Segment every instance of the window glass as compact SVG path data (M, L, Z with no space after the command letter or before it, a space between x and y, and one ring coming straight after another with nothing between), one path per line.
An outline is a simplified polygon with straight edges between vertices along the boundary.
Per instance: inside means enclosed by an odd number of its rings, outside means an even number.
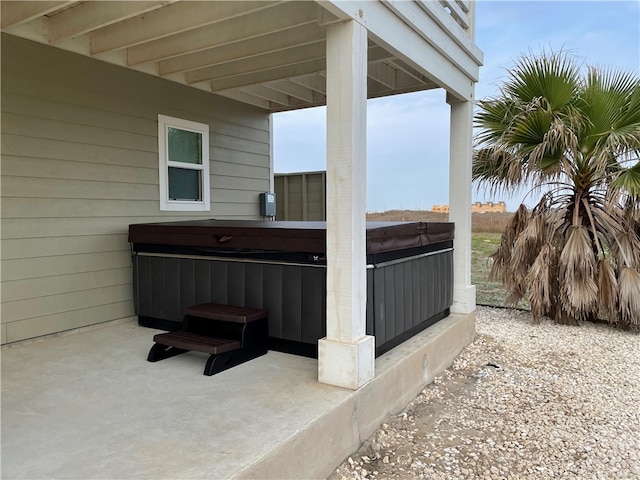
M172 127L168 127L168 135L169 161L174 162L179 162L197 164L202 164L202 134Z
M171 167L168 170L169 176L168 180L169 196L169 200L178 200L201 201L202 199L200 184L201 172L198 170L193 170Z

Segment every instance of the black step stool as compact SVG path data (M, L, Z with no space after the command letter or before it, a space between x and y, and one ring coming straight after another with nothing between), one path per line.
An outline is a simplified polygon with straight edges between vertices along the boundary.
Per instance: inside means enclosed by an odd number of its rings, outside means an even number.
M198 351L210 354L204 369L204 375L210 376L267 353L268 322L266 310L215 303L205 303L186 308L182 330L154 335L154 343L146 360L155 362L190 351Z

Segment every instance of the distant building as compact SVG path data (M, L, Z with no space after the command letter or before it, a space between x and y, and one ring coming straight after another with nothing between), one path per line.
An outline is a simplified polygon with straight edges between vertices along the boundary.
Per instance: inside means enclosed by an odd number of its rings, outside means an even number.
M440 213L449 213L449 206L447 205L434 205L431 210L431 212Z
M502 201L497 203L490 202L484 203L477 202L471 205L471 210L473 214L473 212L480 213L502 213L506 212L506 203Z
M506 205L504 201L497 202L499 203L490 202L484 203L478 202L471 204L471 209L472 213L502 213L506 212ZM449 205L434 205L431 210L431 212L440 213L449 213Z

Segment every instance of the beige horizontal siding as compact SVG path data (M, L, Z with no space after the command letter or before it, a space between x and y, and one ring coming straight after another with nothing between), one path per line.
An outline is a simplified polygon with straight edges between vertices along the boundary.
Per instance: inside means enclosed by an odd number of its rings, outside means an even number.
M147 184L126 182L106 182L102 179L96 180L82 180L62 178L43 178L7 176L3 178L3 196L17 198L38 198L81 199L103 199L118 198L122 200L159 200L158 184Z
M3 101L3 111L20 116L24 112L37 110L40 118L47 122L58 122L63 125L69 123L68 119L73 119L73 124L77 124L145 135L155 139L157 134L157 117L143 118L129 114L104 110L98 111L85 105L76 105L66 102L62 104L58 101L44 101L38 98L21 95L15 95ZM267 131L217 121L209 123L212 129L211 136L211 143L229 149L265 154L268 154L269 135ZM69 102L73 102L76 95L72 92L68 92ZM216 130L215 125L220 127Z
M264 178L264 174L269 171L269 166L245 164L242 173L238 171L237 164L233 162L213 161L211 164L212 174L218 177L218 181L226 181L226 178L249 178L261 180Z
M128 301L132 299L132 290L127 282L121 285L109 286L93 289L86 289L78 291L17 301L3 302L3 316L6 323L21 320L82 309L100 305Z
M131 271L128 264L125 267L71 274L65 274L39 278L31 278L24 280L6 281L2 282L2 298L4 302L13 302L19 300L28 300L33 298L44 297L60 294L64 294L70 291L76 292L126 284L131 280Z
M130 267L131 261L129 249L113 252L88 253L58 256L11 260L2 260L2 277L3 283L6 281L30 279L57 275L78 273L124 267ZM125 243L122 247L128 247Z
M143 151L150 152L157 151L157 136L132 133L111 128L98 127L91 125L86 125L69 122L56 121L37 117L34 111L32 115L7 113L3 112L3 133L20 135L47 139L69 141L76 143L103 146L117 145L122 149L133 151ZM74 120L71 116L68 120Z
M213 194L220 189L240 190L259 191L265 188L264 180L260 178L235 177L215 175L211 175L211 190Z
M129 224L200 218L259 219L258 193L268 190L270 170L269 115L234 101L3 34L2 39L2 233L1 336L4 344L133 315L131 258L127 235ZM157 114L170 115L210 125L211 212L163 212L159 210Z
M10 343L36 337L70 330L94 324L131 317L133 310L133 302L129 300L123 302L104 304L72 311L68 311L39 317L35 317L5 324L6 328L6 341Z
M2 144L3 155L9 155L27 158L46 159L50 161L58 160L60 161L110 165L129 166L133 164L138 168L157 169L158 162L157 151L147 152L138 151L134 153L115 146L100 146L57 140L37 138L27 132L25 136L7 134L3 131Z
M259 210L254 209L254 205L248 205L245 203L217 202L212 207L212 211L208 218L223 219L256 219L256 210L259 216ZM256 203L258 198L256 193Z
M2 219L2 233L3 239L27 239L41 236L52 237L82 236L123 234L127 233L129 224L169 221L176 221L197 218L209 218L213 215L209 211L206 217L197 212L182 212L178 215L168 216L159 214L153 217L105 217L99 218L95 217L77 218L41 218L25 220L21 219ZM255 205L247 205L248 211L252 211ZM232 215L234 212L220 212L226 215ZM212 212L217 205L212 202ZM253 213L254 219L257 214Z
M217 164L230 163L228 164L237 165L241 158L244 164L252 166L265 167L265 158L269 158L267 154L256 154L249 152L218 148L214 146L211 150L211 159L213 162L212 167L215 168Z
M72 237L44 237L9 239L4 239L2 243L2 260L24 259L63 255L72 255L84 253L109 252L122 250L122 245L126 245L127 241L127 233L104 235L92 235Z
M216 146L216 148L220 148L244 154L250 153L264 157L269 155L269 147L268 143L249 141L237 137L233 137L213 134L210 139L211 144Z
M56 218L93 217L124 217L131 213L143 216L150 216L158 212L158 202L153 200L141 200L137 201L123 200L88 199L42 198L3 198L3 208L7 210L3 218L45 218L52 217Z
M38 116L45 122L51 121L66 124L70 123L96 127L114 129L126 132L133 132L151 137L155 137L157 130L157 122L152 118L144 118L120 111L112 111L90 107L85 104L74 104L76 94L72 91L65 91L59 88L58 93L59 97L53 100L48 100L38 97L15 94L3 101L3 112L19 115L25 112L38 112ZM106 98L104 96L100 99L104 102ZM65 99L64 103L60 103L60 99Z
M157 171L158 167L153 168L139 167L131 165L113 165L61 160L55 159L13 156L8 151L3 157L2 171L7 183L11 183L11 177L19 176L33 178L42 178L67 179L125 183L142 183L158 185ZM135 160L136 155L127 155L131 160ZM27 136L24 141L29 141ZM35 186L31 190L36 191Z

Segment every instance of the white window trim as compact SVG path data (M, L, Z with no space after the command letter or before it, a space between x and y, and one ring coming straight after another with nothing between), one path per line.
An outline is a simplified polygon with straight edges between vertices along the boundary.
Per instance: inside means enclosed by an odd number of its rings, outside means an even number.
M163 115L158 115L158 135L159 171L160 211L210 211L211 207L210 202L209 126L205 124ZM202 165L196 164L188 164L180 162L170 162L168 158L168 127L176 128L202 134ZM170 200L168 194L169 189L168 182L168 167L188 168L202 171L202 201Z

